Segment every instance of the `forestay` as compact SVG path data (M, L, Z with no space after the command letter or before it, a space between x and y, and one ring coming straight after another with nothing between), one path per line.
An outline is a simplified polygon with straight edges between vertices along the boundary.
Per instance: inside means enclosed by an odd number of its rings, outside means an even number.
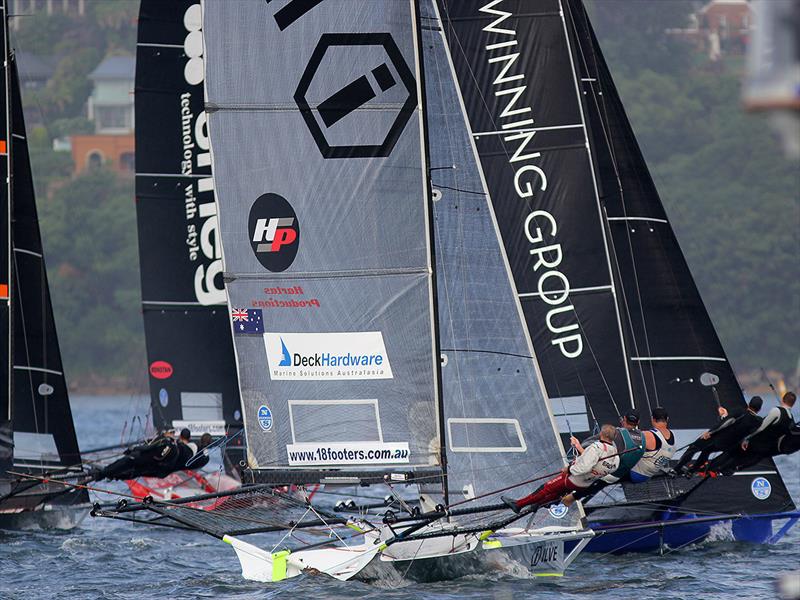
M320 468L397 469L438 465L440 460L436 354L433 334L434 312L419 81L412 4L407 0L329 0L319 3L291 2L282 7L259 0L238 3L235 11L223 0L204 2L206 91L214 173L227 285L251 466L260 470L289 467L306 472L309 480L320 480Z
M196 437L203 433L223 434L227 427L237 430L243 425L222 273L222 252L218 229L206 118L203 108L203 51L200 0L142 0L139 16L135 97L136 119L136 198L142 297L153 420L157 428L188 427Z

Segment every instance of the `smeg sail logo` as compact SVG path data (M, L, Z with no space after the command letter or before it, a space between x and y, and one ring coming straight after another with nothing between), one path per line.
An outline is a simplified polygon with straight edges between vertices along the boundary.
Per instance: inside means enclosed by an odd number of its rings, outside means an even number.
M300 239L300 231L299 222L293 208L285 198L273 193L267 193L259 197L252 206L249 215L248 228L251 247L258 261L267 269L273 272L282 272L289 268L295 259L298 251Z

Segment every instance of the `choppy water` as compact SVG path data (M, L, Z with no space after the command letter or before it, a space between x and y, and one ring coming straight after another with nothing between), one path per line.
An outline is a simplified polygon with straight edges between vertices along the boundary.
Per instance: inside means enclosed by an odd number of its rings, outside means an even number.
M80 528L66 532L0 532L0 598L17 599L42 598L273 598L296 597L392 600L414 598L450 599L471 598L506 600L525 598L629 598L639 600L655 598L775 598L775 580L778 573L800 568L800 525L775 546L721 542L691 546L662 556L637 554L610 556L582 554L563 579L545 581L519 577L520 569L510 562L485 575L432 584L409 584L394 588L354 582L339 582L323 576L303 576L274 586L242 580L235 555L227 544L200 534L145 527L103 519L86 519ZM130 430L132 415L144 413L142 401L123 398L79 398L72 401L81 447L90 448L118 442L126 419ZM800 453L790 457L779 457L778 465L796 501L800 499Z

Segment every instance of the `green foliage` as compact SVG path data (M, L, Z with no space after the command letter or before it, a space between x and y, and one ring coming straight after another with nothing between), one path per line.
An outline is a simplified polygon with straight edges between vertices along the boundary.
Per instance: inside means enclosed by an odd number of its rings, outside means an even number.
M97 170L75 178L55 192L49 201L40 201L40 218L51 290L66 371L75 379L87 375L127 375L143 368L143 338L140 305L136 229L132 180L118 177L108 170Z
M741 371L766 367L792 374L800 354L800 232L797 227L800 220L800 170L785 157L764 117L744 113L740 99L741 60L731 58L713 67L697 55L687 60L688 45L679 53L665 52L670 43L663 41L665 27L674 27L685 2L626 2L595 0L593 11L601 45L671 221L704 300L734 367ZM654 48L648 48L647 38L652 38Z

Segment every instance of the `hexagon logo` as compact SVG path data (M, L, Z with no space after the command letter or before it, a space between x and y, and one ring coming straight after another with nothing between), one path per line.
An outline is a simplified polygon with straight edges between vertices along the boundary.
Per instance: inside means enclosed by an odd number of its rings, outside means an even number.
M321 36L304 72L294 96L295 101L310 132L324 158L349 158L386 157L391 153L417 105L416 81L390 33L326 33Z

